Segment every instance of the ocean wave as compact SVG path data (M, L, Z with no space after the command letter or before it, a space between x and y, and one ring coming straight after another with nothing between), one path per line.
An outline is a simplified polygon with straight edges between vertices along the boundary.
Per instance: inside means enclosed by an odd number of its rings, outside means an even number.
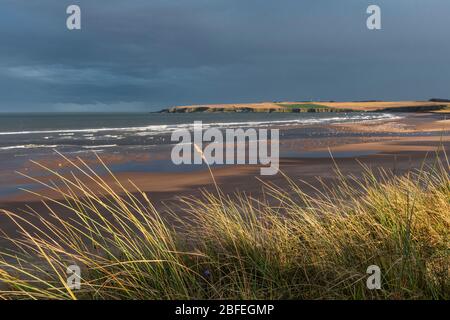
M91 138L95 133L104 132L112 132L135 133L142 135L148 135L165 133L169 133L181 129L192 129L194 125L191 123L183 123L181 124L159 125L152 125L136 127L97 128L77 129L68 130L64 129L58 130L20 131L8 132L0 132L0 136L9 135L45 134L59 134L59 136L65 136L70 137L77 133L84 133L84 138ZM278 125L288 126L291 125L302 125L326 123L373 120L398 119L402 117L387 113L383 113L379 114L374 114L354 115L340 116L325 118L288 119L284 120L247 121L243 122L228 122L202 123L203 127L244 127Z
M104 148L108 148L117 147L116 143L111 145L103 145L87 146L82 146L82 148L87 149L91 149Z
M108 138L120 140L120 139L124 139L124 137L119 135L111 135L107 134L109 135L105 135L100 138Z
M44 148L55 148L59 146L57 145L43 145L29 144L27 145L18 145L14 146L0 147L0 150L8 150L21 149L25 149Z
M46 130L24 131L0 132L0 135L15 135L38 134L48 134L81 133L87 133L83 136L91 136L96 133L101 132L108 132L121 131L126 132L143 131L152 130L156 131L165 129L170 126L166 125L149 125L151 126L133 127L109 128L97 128L81 129L67 130L63 129L59 130Z
M344 117L315 118L305 119L274 120L272 121L259 121L239 122L217 123L203 123L202 126L205 127L236 127L240 126L244 127L278 125L303 125L327 123L346 122L380 120L393 120L403 118L392 114L379 114L375 115L373 114L371 115L351 115ZM193 125L191 124L189 129L193 128Z

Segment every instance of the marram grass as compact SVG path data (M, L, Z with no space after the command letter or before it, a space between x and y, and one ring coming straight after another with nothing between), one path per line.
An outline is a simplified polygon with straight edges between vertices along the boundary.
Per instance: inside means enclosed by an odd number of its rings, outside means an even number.
M42 166L54 176L54 183L40 182L60 196L54 197L42 196L47 212L38 212L30 208L28 212L3 212L17 227L21 237L4 237L17 249L0 253L0 298L7 299L446 299L450 298L450 191L449 164L447 159L399 177L383 171L376 175L368 170L358 179L341 176L334 186L321 185L313 194L307 194L295 183L287 178L289 188L281 189L265 183L263 201L242 194L232 197L224 196L218 188L196 199L182 199L177 212L160 214L152 205L146 194L137 189L129 190L108 171L114 182L109 184L80 159L75 163L66 158L73 168L71 175L63 175ZM381 290L368 290L366 284L366 270L372 264L381 268ZM66 268L74 263L82 268L81 289L73 290L67 284Z

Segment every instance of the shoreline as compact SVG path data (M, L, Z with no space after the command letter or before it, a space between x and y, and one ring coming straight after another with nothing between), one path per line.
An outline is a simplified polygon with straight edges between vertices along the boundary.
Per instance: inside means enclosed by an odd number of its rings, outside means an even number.
M426 114L427 115L414 115L399 119L391 120L364 121L360 122L331 124L324 127L356 135L348 138L331 137L302 139L287 139L281 140L281 148L286 149L285 155L280 158L280 171L293 178L298 178L304 176L311 177L315 171L316 176L329 176L333 161L330 156L330 151L335 161L349 169L359 161L368 163L383 162L379 166L392 167L392 159L397 158L399 167L404 168L408 164L402 164L399 158L425 158L427 154L438 151L442 145L446 150L450 150L450 120L446 120L439 116ZM121 180L131 180L136 183L143 192L165 194L170 198L174 198L178 193L195 192L202 188L207 188L211 186L212 180L209 172L205 166L197 170L185 172L146 172L130 170L114 174ZM249 178L258 178L259 165L234 165L232 166L221 166L212 168L216 180L227 189L227 193L233 193L239 184L235 183L245 176L251 185L245 186L257 192L258 183ZM109 166L119 166L130 159L144 163L152 158L162 161L170 161L165 155L159 154L134 153L126 156L104 153L99 157ZM27 202L36 202L36 197L22 193L0 198L0 207L16 204L20 206ZM63 169L69 167L61 157L52 157L40 162L52 169ZM24 168L27 175L35 176L40 171L35 167ZM27 183L27 179L17 176L14 181L19 185ZM94 156L84 160L92 167L97 162ZM275 177L261 177L265 180L280 182L279 174ZM411 134L420 133L420 136L395 136L404 133ZM352 171L359 171L356 166ZM318 167L317 171L309 169ZM102 177L107 177L103 172Z
M412 170L416 170L426 164L433 165L436 160L436 151L443 157L441 150L450 151L450 123L435 115L417 115L394 120L380 121L376 123L364 122L330 125L324 127L352 134L344 138L335 136L305 139L285 139L280 141L283 147L292 150L293 156L285 156L280 159L280 173L274 176L259 176L259 166L251 165L212 167L214 181L207 168L190 172L162 173L135 171L117 172L114 176L134 195L141 198L141 194L134 189L134 185L138 186L156 209L173 223L170 212L182 215L180 199L186 197L203 198L203 190L215 192L214 180L225 196L232 198L241 193L258 200L265 197L264 184L269 184L283 190L289 186L286 176L300 185L305 193L313 197L323 185L332 186L339 180L336 168L345 176L352 176L359 179L363 176L364 166L377 172L381 170L391 171L396 175L402 175ZM42 202L42 197L23 192L18 194L0 198L0 209L15 212L23 212L31 208L45 217L49 215L48 207ZM108 165L121 163L131 158L145 160L150 155L141 153L123 156L104 153L100 158ZM53 169L65 169L65 175L71 176L70 166L64 165L62 160L53 156L45 159L45 165ZM6 234L19 237L16 227L5 215L0 214L0 227ZM44 174L41 169L28 167L26 174L43 179L47 183L52 183L52 177ZM120 188L115 179L104 172L99 174L114 191L120 193ZM70 219L72 213L68 209L54 203L50 206L66 219ZM46 188L31 189L47 197L60 199L55 192L51 192ZM83 179L87 186L95 189L95 183ZM7 241L0 240L0 244L6 249L11 243ZM12 183L25 183L26 178L17 178ZM85 160L91 166L95 165L95 158ZM170 161L160 154L151 156L161 157L162 161ZM102 199L108 198L100 192L95 192ZM431 135L425 134L424 127L430 130ZM412 131L403 136L405 128ZM443 131L433 131L443 126ZM419 137L414 133L423 133ZM30 218L35 223L41 223Z

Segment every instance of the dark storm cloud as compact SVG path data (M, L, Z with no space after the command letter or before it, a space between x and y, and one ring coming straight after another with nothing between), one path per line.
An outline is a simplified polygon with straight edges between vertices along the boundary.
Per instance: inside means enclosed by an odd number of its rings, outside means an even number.
M65 111L84 111L153 110L176 104L324 99L342 100L373 99L423 99L449 96L450 54L449 30L446 22L450 13L450 3L445 0L399 0L395 1L273 0L128 0L67 1L63 0L5 0L0 3L0 110ZM383 30L373 32L365 27L366 9L369 4L378 4L382 7ZM69 4L79 4L82 10L82 31L68 31L65 26L66 18L65 10Z

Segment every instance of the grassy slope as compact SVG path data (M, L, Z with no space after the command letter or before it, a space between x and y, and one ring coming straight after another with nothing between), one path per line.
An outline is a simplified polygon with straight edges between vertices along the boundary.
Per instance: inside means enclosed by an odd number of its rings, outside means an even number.
M110 187L86 168L74 171L76 178L57 176L67 187L60 190L67 199L65 203L79 218L68 222L56 212L50 212L53 220L43 213L35 212L48 224L50 231L30 227L23 215L3 212L25 230L34 229L15 242L18 248L16 256L5 252L0 255L0 279L8 288L0 291L0 298L42 298L65 299L83 298L108 299L185 299L190 298L287 299L450 299L449 254L450 242L450 194L449 163L446 161L402 177L394 177L386 173L380 180L368 171L364 178L357 181L341 176L338 186L323 186L323 192L312 198L291 181L289 190L281 190L274 186L266 186L266 194L272 198L271 203L259 202L243 195L233 200L218 193L206 194L203 199L185 199L182 204L184 220L179 221L182 227L176 230L166 225L145 194L138 198L127 190L121 195L114 193ZM66 286L66 266L75 263L83 267L82 290L72 290ZM382 272L382 290L369 291L366 286L366 270L369 265L378 265ZM110 200L103 200L86 188L82 181L87 178L97 180L98 190L110 195ZM19 249L39 258L37 262ZM87 197L81 198L75 195L81 190Z
M225 104L203 105L181 106L172 109L180 109L193 110L197 109L214 111L217 110L250 109L256 111L262 111L266 112L272 110L278 110L287 108L292 109L316 109L318 110L326 108L340 110L349 110L366 112L367 111L377 111L389 108L390 109L410 107L430 107L444 105L449 105L449 103L421 101L393 101L389 102L382 101L378 102L270 102L241 104Z

